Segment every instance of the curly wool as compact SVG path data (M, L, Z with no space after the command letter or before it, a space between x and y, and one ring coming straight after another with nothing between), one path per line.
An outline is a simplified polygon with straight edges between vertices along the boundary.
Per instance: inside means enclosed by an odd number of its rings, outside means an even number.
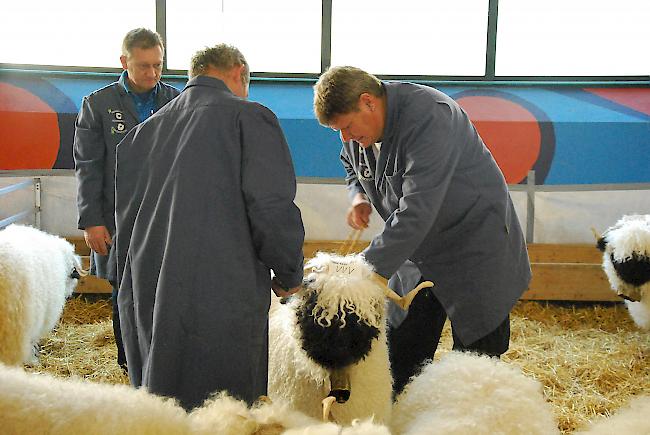
M310 292L318 292L318 300L311 314L317 323L324 327L330 327L334 318L339 320L341 329L346 325L346 315L350 313L356 314L362 322L377 329L381 328L385 312L385 297L382 290L372 279L373 268L358 255L351 255L343 257L336 257L336 263L331 255L320 252L306 264L305 269L313 269L307 276L308 289L305 293L306 298ZM341 264L355 269L356 275L335 274L336 267Z

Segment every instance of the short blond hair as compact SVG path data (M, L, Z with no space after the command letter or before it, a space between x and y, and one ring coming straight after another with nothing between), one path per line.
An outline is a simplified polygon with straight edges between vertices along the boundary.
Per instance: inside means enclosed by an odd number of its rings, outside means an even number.
M368 93L377 97L382 97L385 93L382 83L377 77L358 68L350 66L337 66L329 69L321 75L314 87L314 112L321 125L328 126L334 117L358 110L358 102L361 94Z
M190 77L194 77L204 75L210 66L221 71L227 71L236 66L242 65L245 67L242 73L242 77L247 85L250 81L250 72L248 64L243 54L236 47L226 44L219 44L212 47L207 47L196 52L192 57L188 74Z

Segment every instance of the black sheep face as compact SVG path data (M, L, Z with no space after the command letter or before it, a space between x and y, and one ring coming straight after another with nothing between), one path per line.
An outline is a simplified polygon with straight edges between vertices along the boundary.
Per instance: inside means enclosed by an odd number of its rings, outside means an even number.
M362 321L358 315L352 311L340 312L333 317L330 324L326 326L320 325L316 318L320 313L320 308L317 308L318 292L314 290L307 290L301 304L297 307L296 315L302 338L302 347L307 354L311 358L318 364L327 369L340 369L355 363L363 359L369 354L373 342L379 335L379 329Z
M631 257L621 262L615 260L614 255L610 253L610 258L618 276L625 282L635 287L639 287L650 281L650 258L636 253L632 253Z

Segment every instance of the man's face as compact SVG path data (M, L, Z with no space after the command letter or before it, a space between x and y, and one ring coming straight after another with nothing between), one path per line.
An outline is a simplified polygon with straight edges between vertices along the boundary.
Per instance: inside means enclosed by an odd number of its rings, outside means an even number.
M377 102L377 97L367 94L362 94L359 98L357 110L347 113L335 116L329 126L334 130L340 133L341 140L345 143L353 140L359 143L362 147L366 148L377 142L381 139L383 133L384 119L384 114Z
M163 52L161 46L157 46L146 49L135 47L131 50L130 56L121 56L120 60L124 69L128 72L129 85L134 92L139 93L147 92L154 88L160 79L162 70L163 60Z

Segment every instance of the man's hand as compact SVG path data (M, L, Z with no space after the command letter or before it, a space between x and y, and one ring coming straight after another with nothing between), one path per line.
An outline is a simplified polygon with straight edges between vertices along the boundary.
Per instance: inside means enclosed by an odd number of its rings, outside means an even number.
M112 245L112 240L109 232L106 226L95 226L91 227L87 227L84 231L84 238L86 243L89 248L100 255L104 256L108 254L108 246Z
M290 296L296 293L302 289L302 286L298 286L293 288L285 289L283 285L277 278L273 278L271 285L273 291L274 291L275 295L282 298Z
M357 204L350 207L347 214L347 222L349 226L353 228L358 230L367 228L369 224L370 215L372 211L371 205L366 202L361 202Z

